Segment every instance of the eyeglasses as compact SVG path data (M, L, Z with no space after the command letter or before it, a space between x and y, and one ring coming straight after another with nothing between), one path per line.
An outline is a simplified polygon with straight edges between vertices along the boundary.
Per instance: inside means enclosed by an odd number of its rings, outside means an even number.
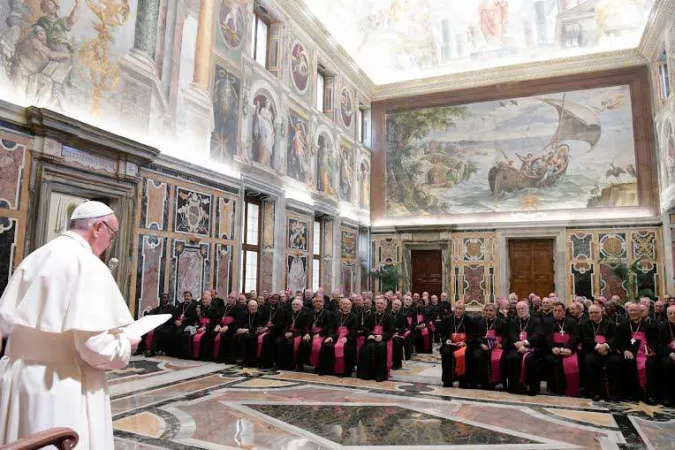
M101 221L102 224L106 226L106 227L109 231L111 235L111 240L115 239L116 236L118 232L108 225L105 221Z

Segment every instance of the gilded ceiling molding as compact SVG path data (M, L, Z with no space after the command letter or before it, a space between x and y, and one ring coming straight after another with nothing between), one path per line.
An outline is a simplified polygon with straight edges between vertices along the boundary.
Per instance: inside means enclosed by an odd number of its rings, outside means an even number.
M451 74L428 78L381 85L376 86L373 101L402 97L407 97L446 91L492 85L506 82L521 81L611 69L645 65L648 61L635 49L616 51L523 64L497 67L483 70Z
M304 4L303 0L275 0L295 23L297 26L303 30L323 53L332 61L334 65L340 68L341 75L350 80L365 97L372 97L375 86L371 79L363 72L351 56L337 42L320 22L309 10Z
M658 51L661 44L661 38L667 23L675 13L675 0L659 0L655 6L649 18L638 49L639 53L649 60L653 59L655 52Z

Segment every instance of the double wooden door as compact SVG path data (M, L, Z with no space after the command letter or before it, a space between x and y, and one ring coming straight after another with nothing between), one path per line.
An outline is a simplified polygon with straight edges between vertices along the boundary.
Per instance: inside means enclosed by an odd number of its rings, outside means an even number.
M413 250L411 255L412 269L412 292L422 294L422 292L429 292L429 295L440 295L442 288L442 259L440 250Z
M515 292L519 298L525 298L532 292L542 297L546 296L551 292L555 292L554 275L554 239L514 239L509 241L510 285L510 292Z

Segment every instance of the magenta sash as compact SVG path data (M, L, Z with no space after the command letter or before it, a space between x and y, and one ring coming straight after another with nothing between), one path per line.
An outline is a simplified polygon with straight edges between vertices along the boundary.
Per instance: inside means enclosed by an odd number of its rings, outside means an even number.
M427 328L433 333L437 332L436 331L436 329L434 321L428 321L427 324Z
M490 381L496 384L501 382L501 359L503 352L503 348L493 348L490 355ZM492 329L487 331L486 337L494 339L496 343L497 342L501 344L503 338L496 336L496 330Z
M357 353L357 359L358 359L360 352L361 349L365 342L365 336L358 336L356 341Z
M389 339L386 343L386 361L387 375L388 377L393 365L393 342ZM383 335L383 327L380 325L375 325L373 332L374 335Z
M199 358L201 341L203 337L207 330L203 330L205 331L197 332L192 338L193 346L192 351L192 355L195 359ZM210 324L211 320L207 318L201 318L199 322L200 327L205 327Z
M606 337L603 335L596 335L594 338L595 343L599 345L605 344L607 341L606 342Z
M314 335L312 339L311 352L310 361L310 365L314 366L314 367L318 366L319 362L319 355L322 344L325 338L322 337L318 334L322 331L322 327L313 327L312 332Z
M144 342L145 344L145 349L150 351L152 343L154 335L155 330L154 329L152 330L146 334Z
M521 363L521 367L520 380L519 380L521 384L525 383L526 377L526 364L527 358L532 356L533 351L529 350L522 356ZM524 341L522 340L527 340L528 334L526 331L522 331L519 335L519 340Z
M423 349L426 351L431 349L431 340L429 334L429 329L427 328L423 328L419 330L422 337L423 343ZM426 323L424 321L424 317L421 313L417 315L418 324Z
M580 392L579 369L577 355L578 354L574 353L567 357L562 357L563 372L565 377L565 385L566 383L565 395L574 397L578 397ZM553 332L553 344L562 345L566 345L571 337L567 334L562 334L558 332Z
M406 316L407 323L409 327L412 326L412 317L408 316Z
M347 336L349 331L346 326L340 326L338 329L338 334L337 341L334 346L335 352L335 357L334 370L335 374L343 374L345 370L344 363L344 349L345 343L338 342L340 339Z
M214 343L214 348L213 355L215 361L218 357L221 343L221 337L222 333L218 332L215 338ZM221 327L225 326L229 326L234 321L234 317L230 316L224 316L221 320Z
M268 331L269 332L262 333L258 336L257 345L257 357L259 358L261 357L264 340L265 336L266 336L271 333ZM268 329L272 327L272 321L268 321L266 325Z
M647 356L646 352L647 342L646 335L644 331L638 331L633 334L632 338L636 340L640 340L640 344L637 351L637 355L635 355L636 365L637 363L638 375L639 383L642 389L645 389L647 385L646 364L647 360Z

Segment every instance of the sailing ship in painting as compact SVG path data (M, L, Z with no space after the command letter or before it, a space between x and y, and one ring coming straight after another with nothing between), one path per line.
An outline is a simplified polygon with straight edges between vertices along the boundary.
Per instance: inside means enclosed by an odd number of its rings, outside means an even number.
M581 141L589 145L589 152L595 148L602 134L602 129L599 119L593 110L588 107L572 102L565 102L565 93L562 101L545 99L541 100L556 109L559 116L558 128L548 144L547 144L535 154L529 153L525 156L515 153L522 163L519 169L513 167L512 160L505 156L505 160L499 162L490 169L488 178L492 194L496 196L504 192L511 192L529 188L539 188L552 186L559 178L565 175L569 166L570 148L566 141Z
M632 113L629 86L624 85L528 97L398 112L387 115L386 195L388 216L425 215L444 215L474 213L634 206L638 204Z

